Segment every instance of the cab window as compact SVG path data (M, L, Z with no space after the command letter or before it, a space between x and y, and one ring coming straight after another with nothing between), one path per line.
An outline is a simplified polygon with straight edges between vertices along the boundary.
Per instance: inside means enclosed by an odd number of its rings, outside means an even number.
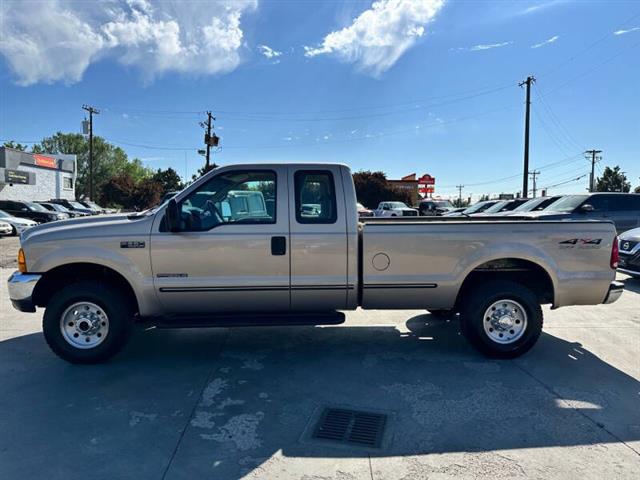
M181 201L179 207L181 222L180 231L206 231L218 226L228 224L276 224L276 175L274 171L234 171L215 176Z
M296 218L297 222L303 224L331 224L336 222L337 218L337 206L333 175L328 171L303 171L296 171L294 178L295 188Z

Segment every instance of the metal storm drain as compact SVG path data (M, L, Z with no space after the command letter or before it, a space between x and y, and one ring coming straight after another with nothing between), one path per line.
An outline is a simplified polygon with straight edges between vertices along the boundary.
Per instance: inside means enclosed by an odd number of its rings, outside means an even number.
M338 443L356 445L373 448L379 448L381 445L387 419L386 414L359 411L346 409L334 408L326 408L322 413L313 431L312 438L330 441Z

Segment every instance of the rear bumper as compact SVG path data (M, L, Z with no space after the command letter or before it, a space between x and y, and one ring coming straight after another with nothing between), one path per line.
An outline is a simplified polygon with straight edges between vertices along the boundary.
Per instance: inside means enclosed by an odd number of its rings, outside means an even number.
M610 284L608 292L603 303L608 304L615 302L619 298L622 293L624 289L624 284L621 282L615 281Z
M38 274L34 274L15 272L8 278L8 283L9 297L14 307L18 310L24 312L35 312L36 309L32 299L33 291L37 283L42 276Z

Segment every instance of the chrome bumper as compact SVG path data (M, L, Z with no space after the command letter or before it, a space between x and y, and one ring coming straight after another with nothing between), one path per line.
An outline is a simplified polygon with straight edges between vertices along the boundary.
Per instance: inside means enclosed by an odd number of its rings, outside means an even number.
M622 293L624 289L624 285L622 282L614 281L610 284L607 295L603 303L608 304L615 302L619 298Z
M17 310L25 312L35 312L36 310L32 300L33 291L37 283L42 276L38 274L34 274L15 272L8 278L8 285L9 297L13 305Z

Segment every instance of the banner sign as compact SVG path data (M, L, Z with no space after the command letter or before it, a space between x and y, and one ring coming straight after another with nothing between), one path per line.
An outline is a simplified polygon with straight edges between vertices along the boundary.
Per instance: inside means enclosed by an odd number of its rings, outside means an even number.
M436 179L430 175L426 174L424 175L418 179L418 183L420 184L429 185L434 185Z
M29 184L29 177L28 172L19 171L17 170L5 169L5 183L10 184L8 183L15 184Z

